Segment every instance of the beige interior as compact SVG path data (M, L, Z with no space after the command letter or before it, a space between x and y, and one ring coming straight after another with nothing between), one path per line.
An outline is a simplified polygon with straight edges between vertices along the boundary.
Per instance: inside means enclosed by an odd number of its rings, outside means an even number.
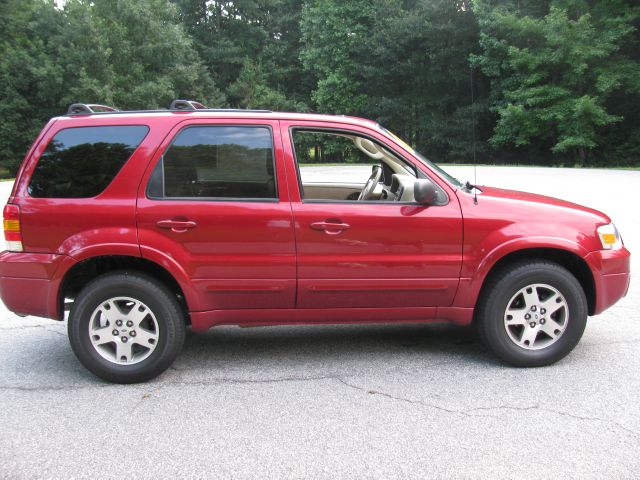
M355 146L372 160L372 164L386 164L392 172L391 186L386 186L381 180L376 186L372 195L368 200L383 200L409 202L414 201L413 188L415 177L402 161L386 149L366 138L354 135L336 134L342 137L349 138ZM357 200L368 179L367 170L363 169L363 176L361 181L341 181L344 177L340 168L353 168L345 163L345 167L335 166L330 167L335 173L335 181L325 179L321 181L303 181L304 199L309 200Z

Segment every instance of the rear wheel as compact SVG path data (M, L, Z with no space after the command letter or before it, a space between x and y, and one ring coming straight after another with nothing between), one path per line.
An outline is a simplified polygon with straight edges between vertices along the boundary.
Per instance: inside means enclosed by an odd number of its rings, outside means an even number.
M146 381L160 374L170 366L180 351L185 337L185 323L181 309L174 295L155 279L139 273L115 272L100 276L91 282L78 294L69 318L68 331L72 349L82 364L94 374L106 380L118 383L132 383Z
M515 264L504 270L490 281L479 304L478 313L478 325L481 337L488 348L504 361L515 366L530 367L549 365L565 357L578 344L586 325L588 308L585 294L579 282L567 269L555 263L539 261L528 261Z

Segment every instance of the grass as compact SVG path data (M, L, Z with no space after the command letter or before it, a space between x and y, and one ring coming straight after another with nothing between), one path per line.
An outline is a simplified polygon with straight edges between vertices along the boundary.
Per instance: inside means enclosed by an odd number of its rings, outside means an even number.
M370 167L378 164L370 163L372 164L356 163L302 163L298 165L301 167L314 167L337 166L357 166Z
M489 164L483 163L481 164L477 164L478 167L507 167L530 168L564 168L589 169L623 170L640 171L640 166L589 166L567 165L542 165L520 164ZM471 163L438 163L439 166L446 167L472 167L475 165Z
M478 163L477 167L511 167L528 168L532 167L539 168L571 168L594 169L621 170L640 171L640 166L586 166L564 165L559 166L551 165L510 164L494 164ZM351 163L300 163L299 167L317 167L350 166L371 166L375 164ZM475 165L471 163L436 163L442 167L472 167Z
M616 166L612 167L592 167L595 168L600 168L616 170L623 170L640 171L640 166ZM589 168L591 167L587 167L585 168Z

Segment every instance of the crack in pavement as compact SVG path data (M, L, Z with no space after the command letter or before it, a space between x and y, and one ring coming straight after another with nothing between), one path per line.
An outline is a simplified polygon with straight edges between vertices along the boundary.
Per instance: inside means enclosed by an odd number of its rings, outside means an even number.
M456 414L468 417L488 417L497 418L491 415L476 415L470 412L481 411L494 411L498 410L517 411L529 411L536 410L558 415L582 421L599 422L615 426L625 431L640 440L640 433L623 425L617 421L598 417L591 417L578 415L543 407L538 404L524 407L503 405L488 407L476 407L468 409L451 409L419 400L410 399L393 395L383 392L365 388L350 383L339 377L333 377L344 385L350 388L365 392L371 395L378 395L393 400L430 408L452 414Z
M269 379L259 379L251 380L231 378L217 378L207 381L203 380L199 381L177 380L169 381L165 381L161 383L150 383L139 385L137 387L142 388L155 387L153 391L154 393L164 388L174 386L210 386L231 384L231 385L254 384L262 384L292 382L301 382L322 380L337 378L334 376L326 376L306 377L285 377ZM106 384L82 385L75 385L37 386L39 387L23 386L0 385L0 390L12 390L29 392L33 392L71 390L86 390L100 388L137 388L136 385L125 385L104 383Z
M640 439L640 433L633 430L616 421L597 417L588 417L542 407L538 404L524 407L503 405L488 407L477 407L466 409L453 409L418 400L396 396L388 393L365 388L348 382L342 377L338 375L324 375L309 377L286 377L267 379L256 379L252 380L229 378L220 378L207 381L197 381L179 380L166 382L156 388L154 393L168 386L203 386L233 384L263 384L293 382L302 382L328 380L334 380L349 388L365 392L370 395L378 395L393 400L434 409L448 413L471 417L495 417L491 415L479 415L472 412L493 411L530 411L537 410L582 421L600 422L618 427L635 437ZM143 398L138 402L142 403Z
M227 385L272 384L294 382L312 382L326 380L333 380L348 388L393 400L421 407L425 407L450 414L464 416L469 418L478 417L496 417L492 415L475 414L472 412L511 411L525 412L536 410L581 421L596 422L607 424L625 431L637 439L640 439L640 433L614 420L597 417L584 416L543 407L538 404L523 407L504 405L461 409L449 408L424 401L394 395L384 392L363 387L349 382L339 375L321 375L317 376L294 376L263 379L241 379L229 377L216 378L208 380L182 380L178 379L163 382L159 384L146 384L143 388L154 387L150 392L145 392L132 408L132 412L140 407L146 399L150 398L164 388L176 386L204 386ZM78 385L33 387L0 385L0 390L9 390L33 392L72 390L82 390L102 388L129 388L133 386L124 386L116 384L96 384L92 385ZM180 369L171 368L176 371Z
M339 378L333 375L324 375L322 376L298 377L294 376L288 377L283 377L267 379L240 379L227 377L219 378L215 378L207 381L205 380L192 381L186 380L177 380L164 382L160 387L161 388L169 386L206 386L221 385L266 384L276 383L297 382L304 382L334 379Z
M335 380L350 388L365 392L370 395L377 395L394 400L416 405L426 406L427 407L454 414L462 414L468 416L472 416L458 410L449 409L436 405L425 402L421 400L415 400L402 397L398 397L384 392L365 388L352 384L340 377L334 377Z

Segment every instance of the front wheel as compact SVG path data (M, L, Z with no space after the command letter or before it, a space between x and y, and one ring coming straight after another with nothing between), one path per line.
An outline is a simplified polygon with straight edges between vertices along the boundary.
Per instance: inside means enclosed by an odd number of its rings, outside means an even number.
M522 367L534 367L548 365L556 362L570 353L580 340L586 325L588 310L585 293L576 278L565 268L555 263L540 261L527 261L513 265L503 271L490 281L479 303L477 320L481 337L488 348L504 361L512 365Z
M68 333L72 349L82 364L94 374L108 381L119 383L134 383L148 380L158 375L171 365L181 350L185 334L185 323L181 309L174 295L155 279L139 273L115 272L103 275L90 282L77 296L69 318Z

